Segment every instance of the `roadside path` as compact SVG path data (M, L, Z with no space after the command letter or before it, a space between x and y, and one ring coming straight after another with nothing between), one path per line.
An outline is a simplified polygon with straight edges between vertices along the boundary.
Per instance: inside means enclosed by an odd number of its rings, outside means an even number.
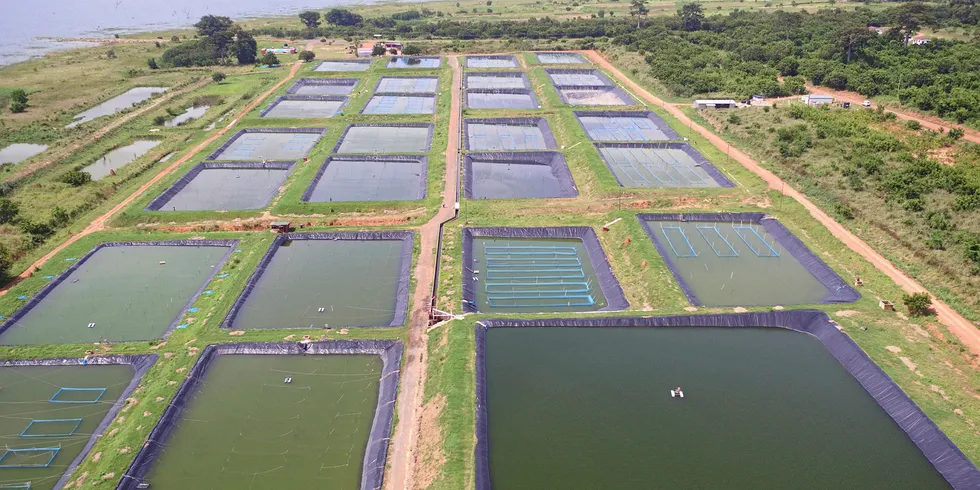
M112 217L142 195L145 191L165 177L181 165L191 159L200 151L233 128L241 118L256 107L270 95L288 81L293 78L302 66L302 62L297 61L293 66L289 74L275 85L250 103L227 125L196 146L163 170L125 199L114 206L108 211L94 220L85 228L79 232L72 235L65 241L40 258L8 284L0 291L0 295L6 294L12 287L24 279L30 276L33 271L44 264L54 256L73 243L86 236L105 229L106 222ZM139 114L133 113L124 118L127 121ZM143 108L149 110L157 104ZM126 122L121 119L116 126Z
M421 237L420 254L414 272L416 287L412 302L406 360L400 374L401 385L397 404L398 422L392 438L389 453L390 470L384 486L391 490L408 490L414 488L412 471L416 463L415 456L426 372L426 364L423 357L427 351L427 338L425 334L428 324L428 314L435 271L438 266L435 262L435 249L438 243L440 224L453 217L455 212L457 183L461 104L462 71L457 57L447 57L453 72L452 92L447 148L445 153L446 167L443 205L434 217L419 228Z
M943 324L955 335L974 353L980 355L980 330L969 321L945 303L930 293L921 285L898 268L858 237L815 205L805 196L770 171L762 167L747 154L732 146L714 133L694 122L676 106L665 102L631 80L615 67L597 51L582 51L598 65L613 74L633 91L652 103L663 107L681 122L696 131L719 149L727 153L734 160L763 179L771 188L794 199L805 207L815 219L825 226L835 236L855 252L859 254L898 284L907 293L925 292L931 295L937 320Z

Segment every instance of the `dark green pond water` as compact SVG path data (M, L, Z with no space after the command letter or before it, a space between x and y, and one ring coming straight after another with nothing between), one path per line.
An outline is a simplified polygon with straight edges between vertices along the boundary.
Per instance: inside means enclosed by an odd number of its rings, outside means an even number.
M103 247L73 272L13 327L0 336L0 344L11 345L52 343L88 343L102 340L125 341L154 339L163 335L228 252L228 247L160 246Z
M359 486L363 458L377 402L381 362L378 356L344 355L309 356L265 355L222 355L211 365L200 388L195 394L146 479L154 489L207 489L211 490L310 489L357 490ZM284 383L286 377L292 377L291 383Z
M235 329L285 328L295 327L387 326L393 318L401 266L401 241L371 240L293 240L285 243L278 249L233 323Z
M565 489L684 488L723 489L914 489L949 488L944 480L893 421L814 337L779 329L689 328L493 328L485 337L491 480L496 490L560 488ZM680 385L686 397L671 398L670 391Z
M111 408L134 376L134 369L128 365L110 365L106 366L36 366L0 368L0 455L7 449L60 448L48 468L0 468L0 486L30 483L31 490L51 490L71 463L78 455ZM53 403L49 401L62 387L75 388L107 388L97 403ZM0 462L4 465L26 465L45 464L54 452L49 450L7 454ZM35 435L50 434L72 434L68 436L23 437L19 435L35 420L53 420L58 419L81 419L80 424L77 420L54 423L35 422L27 433ZM55 400L82 400L82 391L67 396L61 395ZM86 391L87 400L94 400L100 393L93 391Z
M479 271L475 285L475 302L479 311L517 313L541 312L594 311L606 306L606 300L598 284L592 264L582 241L578 239L543 239L475 238L472 245L474 263L469 266Z

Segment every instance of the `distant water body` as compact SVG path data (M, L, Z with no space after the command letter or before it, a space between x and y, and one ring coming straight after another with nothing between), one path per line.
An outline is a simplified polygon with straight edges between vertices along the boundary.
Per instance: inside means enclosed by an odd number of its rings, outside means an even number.
M344 4L365 3L347 0L77 0L50 0L39 4L20 1L3 2L3 12L0 16L0 66L27 60L53 50L77 47L85 44L57 42L42 37L75 38L79 37L102 38L137 32L154 31L191 26L205 15L223 15L235 19L290 15L308 8L322 9Z

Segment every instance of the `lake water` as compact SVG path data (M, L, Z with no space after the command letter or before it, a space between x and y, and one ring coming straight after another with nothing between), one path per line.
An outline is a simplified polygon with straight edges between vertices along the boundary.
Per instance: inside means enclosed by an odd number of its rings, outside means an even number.
M221 15L236 18L289 15L308 8L323 9L350 2L334 0L277 0L273 2L254 0L172 0L165 2L154 2L143 0L52 0L42 4L27 2L3 2L4 13L0 17L0 66L22 61L53 50L79 47L79 43L60 43L38 37L84 37L107 38L116 34L152 31L191 26L205 15Z

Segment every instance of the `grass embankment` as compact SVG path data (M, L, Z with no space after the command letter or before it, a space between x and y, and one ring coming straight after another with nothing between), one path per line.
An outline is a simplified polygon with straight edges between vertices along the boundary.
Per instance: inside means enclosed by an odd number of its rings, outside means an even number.
M879 298L895 300L903 295L899 287L819 225L798 202L769 190L763 182L677 122L661 108L650 107L718 167L740 184L735 189L675 190L662 189L652 190L617 189L614 180L566 106L561 106L542 70L532 69L530 75L543 109L506 115L539 115L548 119L581 192L579 198L533 202L526 200L462 201L462 220L446 227L438 299L439 308L459 312L462 299L462 228L469 226L537 226L580 225L594 228L631 306L627 311L604 314L608 316L690 314L687 300L634 215L639 212L709 212L760 211L774 215L845 280L863 279L862 299L849 305L800 305L786 308L815 308L826 312L894 379L973 461L980 461L980 447L976 426L980 413L977 391L980 375L974 367L976 360L954 337L929 319L913 319L877 308ZM429 488L472 488L473 478L475 367L473 328L476 321L493 315L478 314L442 325L430 332L425 404L428 410L438 410L437 427L423 426L422 431L437 430L442 444L424 444L420 458L427 474L433 474ZM697 313L732 312L730 308L697 308ZM623 218L606 233L598 227L617 218ZM507 315L513 318L546 318L558 315ZM485 116L485 112L467 111L467 116ZM749 311L769 311L770 307L751 307ZM496 117L507 111L494 111Z

